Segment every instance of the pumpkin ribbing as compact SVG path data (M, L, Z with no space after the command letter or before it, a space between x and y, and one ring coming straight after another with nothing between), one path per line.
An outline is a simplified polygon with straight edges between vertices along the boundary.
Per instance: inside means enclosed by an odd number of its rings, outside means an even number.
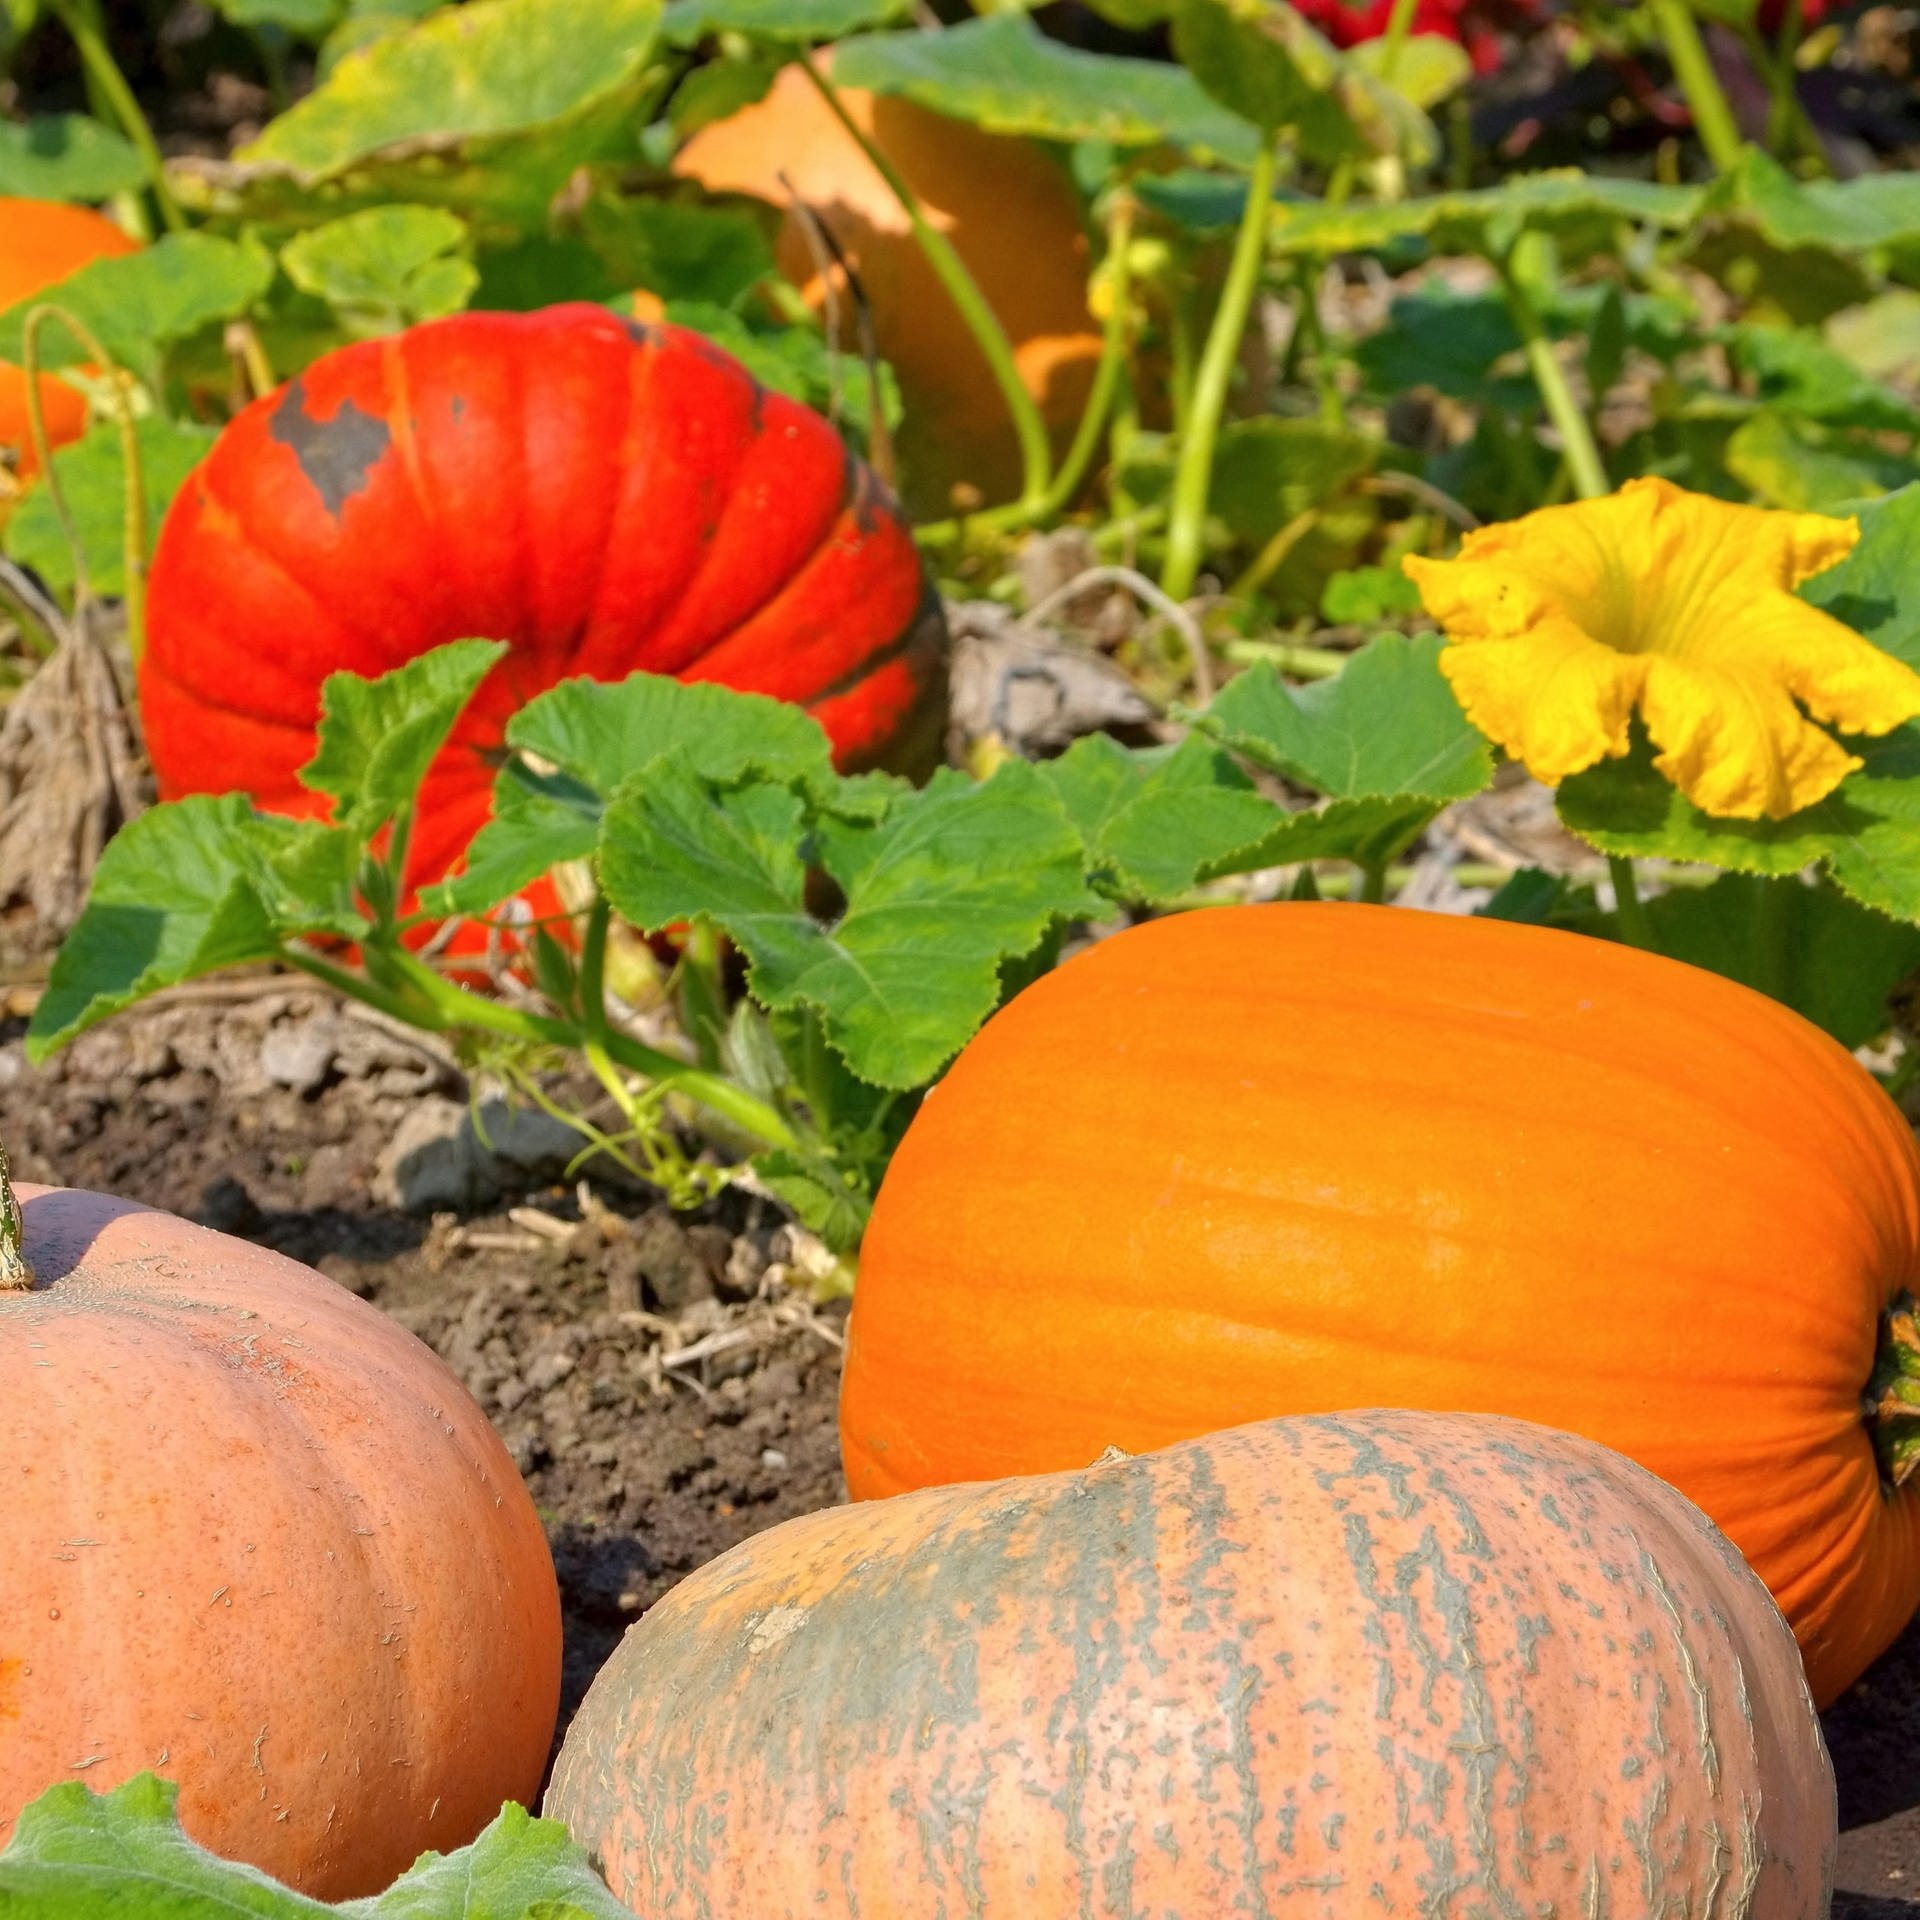
M538 1786L553 1733L560 1683L559 1594L540 1521L505 1449L456 1379L422 1343L344 1289L290 1260L161 1213L95 1194L23 1186L25 1249L38 1278L0 1294L0 1443L9 1515L0 1558L0 1847L22 1806L54 1782L79 1776L99 1790L151 1768L181 1782L180 1817L189 1836L328 1900L380 1890L425 1850L469 1841L510 1797L524 1801Z
M321 804L294 776L313 754L321 679L335 669L377 675L451 639L482 636L510 642L428 776L409 846L409 875L417 884L444 874L488 812L505 720L532 696L570 675L616 680L638 670L713 681L806 704L828 730L844 766L922 751L944 696L944 628L905 523L877 481L819 415L759 387L736 361L685 329L642 326L585 304L530 314L470 313L336 351L236 417L171 506L156 550L140 684L143 718L163 798L243 789L270 810L310 814Z
M843 1454L855 1494L1064 1465L1110 1442L1141 1449L1243 1419L1368 1401L1504 1413L1580 1432L1641 1461L1712 1514L1764 1577L1799 1635L1817 1698L1830 1701L1894 1637L1920 1600L1920 1489L1885 1490L1862 1414L1884 1311L1920 1271L1920 1155L1900 1114L1846 1051L1781 1006L1713 975L1583 936L1398 910L1305 903L1196 912L1119 934L1030 988L987 1025L924 1105L888 1171L863 1251L842 1402Z
M546 1800L637 1912L832 1920L979 1915L1258 1915L1329 1920L1363 1911L1528 1914L1722 1913L1760 1920L1824 1915L1835 1827L1832 1777L1792 1640L1759 1582L1687 1501L1633 1465L1578 1438L1494 1418L1375 1411L1259 1423L1073 1473L930 1490L792 1521L734 1549L675 1588L630 1631L571 1726Z

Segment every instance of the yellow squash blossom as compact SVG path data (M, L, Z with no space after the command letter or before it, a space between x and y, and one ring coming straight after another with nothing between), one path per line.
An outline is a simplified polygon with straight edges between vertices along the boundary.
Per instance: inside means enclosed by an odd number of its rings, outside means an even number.
M1792 588L1847 556L1858 539L1858 522L1730 504L1648 477L1604 498L1546 509L1468 534L1454 561L1407 558L1403 564L1447 638L1440 664L1471 721L1549 785L1628 749L1630 717L1637 707L1659 752L1655 764L1698 808L1723 817L1780 819L1823 798L1861 763L1812 720L1876 736L1920 715L1920 675L1794 594Z

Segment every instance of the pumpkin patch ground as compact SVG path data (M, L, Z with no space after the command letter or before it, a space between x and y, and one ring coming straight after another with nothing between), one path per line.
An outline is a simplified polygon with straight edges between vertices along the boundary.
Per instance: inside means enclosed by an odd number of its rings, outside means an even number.
M547 1530L559 1573L566 1633L561 1732L624 1631L675 1583L749 1535L845 1499L835 1432L844 1311L779 1282L798 1249L774 1210L739 1193L677 1218L640 1191L597 1190L596 1218L582 1221L575 1191L542 1175L537 1142L512 1141L530 1160L447 1172L418 1121L414 1166L402 1173L392 1150L406 1113L464 1097L462 1086L416 1043L294 984L260 981L228 997L166 1000L95 1032L29 1078L18 1018L0 1030L0 1129L22 1180L60 1179L164 1207L303 1260L392 1314L439 1352L480 1402L525 1476ZM1920 1913L1920 1628L1912 1629L1822 1718L1839 1786L1841 1833L1835 1912L1844 1920L1894 1920ZM392 1202L396 1174L451 1200L456 1178L468 1180L466 1202L408 1214Z

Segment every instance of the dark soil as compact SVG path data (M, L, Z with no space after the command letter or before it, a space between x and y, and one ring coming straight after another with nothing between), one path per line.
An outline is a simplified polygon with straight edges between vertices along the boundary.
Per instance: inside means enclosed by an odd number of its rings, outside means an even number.
M413 1217L382 1201L379 1162L411 1111L460 1088L444 1066L404 1041L297 987L244 998L159 1004L92 1033L40 1071L26 1067L17 1017L0 1035L0 1126L17 1178L105 1190L182 1214L304 1260L391 1313L445 1357L502 1434L546 1522L561 1582L566 1637L563 1724L625 1628L674 1581L756 1530L845 1498L835 1434L841 1307L812 1308L804 1287L782 1285L791 1236L771 1206L734 1194L698 1215L676 1216L640 1191L599 1190L584 1223L576 1186L517 1181L482 1213Z
M834 1435L841 1309L812 1307L803 1284L784 1284L800 1247L769 1206L734 1193L693 1216L674 1216L638 1189L589 1193L523 1171L480 1209L420 1218L394 1206L380 1168L410 1115L466 1090L451 1065L296 984L253 982L231 994L161 1002L91 1034L42 1071L25 1066L18 1018L0 1029L0 1127L19 1177L103 1189L171 1209L303 1259L392 1313L440 1352L482 1404L522 1469L546 1523L560 1575L567 1635L563 1722L623 1630L675 1580L754 1531L844 1498ZM1840 1920L1920 1920L1920 1623L1824 1719L1840 1784Z

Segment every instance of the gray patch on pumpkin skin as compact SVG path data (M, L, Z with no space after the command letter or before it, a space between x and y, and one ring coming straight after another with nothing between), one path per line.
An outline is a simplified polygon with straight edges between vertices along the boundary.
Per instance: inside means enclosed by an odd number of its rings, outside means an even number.
M393 444L389 425L347 400L327 421L315 420L307 411L303 379L292 380L269 414L269 438L291 450L304 476L317 492L329 517L337 521L347 501L367 488L372 471Z

